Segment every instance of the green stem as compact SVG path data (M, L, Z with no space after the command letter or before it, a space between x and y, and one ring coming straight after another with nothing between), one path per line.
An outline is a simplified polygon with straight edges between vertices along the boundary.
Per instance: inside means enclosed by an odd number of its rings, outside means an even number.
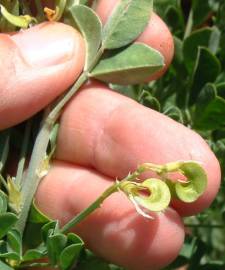
M98 208L101 206L105 199L106 199L112 194L120 190L120 188L123 184L125 182L129 181L136 180L139 175L145 171L137 169L136 171L129 175L119 182L120 181L117 181L103 192L92 204L77 215L70 221L65 225L62 227L61 232L64 233L68 232L71 229L83 220Z
M2 175L0 173L0 181L3 185L8 192L8 187L7 183Z
M62 227L61 232L64 233L68 232L68 231L79 223L98 208L100 207L104 200L110 196L112 194L118 191L120 183L118 183L116 182L102 193L102 195L95 200L92 204L81 212L65 225Z
M87 74L85 72L83 73L82 73L78 80L76 82L70 89L59 101L49 114L48 117L48 121L55 122L58 118L63 108L67 103L79 89L87 80L88 78Z
M193 25L193 11L191 8L188 19L186 26L185 32L184 34L184 38L182 39L185 39L191 34Z
M16 227L21 233L23 233L31 204L42 176L39 174L42 168L43 162L46 156L47 149L49 142L50 134L55 122L59 116L62 109L65 105L87 79L87 75L83 73L74 85L64 97L60 100L52 111L45 116L39 132L36 139L28 169L27 175L24 181L22 189L22 203L21 212L19 218L17 222ZM46 111L50 110L47 107Z
M19 187L21 186L22 180L24 169L26 158L27 151L28 149L29 139L31 131L31 121L29 121L26 123L24 139L23 140L22 147L20 155L20 159L18 165L17 173L16 175L15 184Z
M7 130L2 132L5 133L1 136L3 136L3 141L1 142L3 146L3 150L1 151L0 160L0 174L4 168L4 166L7 160L9 149L10 133L10 129Z
M20 216L18 221L17 222L16 226L18 230L22 233L24 229L28 215L29 210L35 193L38 185L40 181L40 175L38 172L41 168L45 157L47 148L49 141L49 137L52 126L52 124L47 121L44 121L42 126L37 136L28 169L27 175L24 181L22 188L22 206Z

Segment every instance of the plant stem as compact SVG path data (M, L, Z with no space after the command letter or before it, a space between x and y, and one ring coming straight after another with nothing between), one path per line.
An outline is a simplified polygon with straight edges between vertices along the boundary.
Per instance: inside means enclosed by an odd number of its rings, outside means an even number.
M26 162L26 157L29 141L29 139L31 131L31 120L26 123L24 139L23 140L22 147L20 155L20 159L18 165L17 173L16 175L15 184L19 187L21 186L22 180L24 170L25 160Z
M191 34L193 25L193 10L191 9L189 13L188 21L187 22L185 31L184 36L183 40L184 39L185 39Z
M59 116L61 112L61 111L66 104L73 96L79 89L87 80L88 78L88 74L87 76L86 72L83 72L79 78L76 82L70 89L59 101L49 114L47 119L49 120L47 121L55 122Z
M22 189L22 206L20 216L18 221L17 222L16 226L18 230L22 233L24 229L28 215L29 210L35 193L38 185L41 178L40 179L39 169L40 171L45 157L47 148L49 141L49 137L52 126L52 124L47 121L44 120L43 124L37 136L28 169L27 175L24 181Z
M8 187L7 183L2 175L0 173L0 181L3 185L8 192Z
M3 142L1 142L3 146L3 150L1 150L0 161L0 174L4 168L4 166L7 160L9 149L10 133L10 129L7 130L2 132L4 133L3 138Z
M83 220L89 215L93 212L98 208L99 208L105 199L106 199L112 194L120 190L120 187L122 187L123 183L129 181L136 180L137 178L144 170L139 170L139 167L136 171L131 174L130 174L122 180L121 181L117 181L112 185L105 190L92 204L77 215L65 225L62 227L61 232L64 233L68 232L71 229Z
M65 105L87 79L86 73L83 73L66 95L64 95L50 113L45 113L46 114L44 118L40 129L35 142L31 158L28 169L27 175L24 181L22 188L22 203L21 212L18 220L16 224L16 228L22 233L23 233L31 204L42 176L41 175L42 166L45 159L50 136L52 128L53 128L54 124L59 116L62 109ZM49 110L47 107L46 112Z
M101 196L96 199L92 204L81 212L65 225L62 227L61 232L64 233L68 232L68 231L79 223L98 208L100 207L104 200L117 191L118 191L120 183L118 183L116 182L104 191Z

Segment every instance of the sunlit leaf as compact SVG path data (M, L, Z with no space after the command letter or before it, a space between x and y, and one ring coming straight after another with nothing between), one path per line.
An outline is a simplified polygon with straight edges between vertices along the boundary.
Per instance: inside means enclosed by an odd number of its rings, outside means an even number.
M142 33L148 23L152 9L153 0L122 0L116 7L113 11L106 24L103 30L103 47L107 49L112 49L119 48L128 44L138 37L139 34Z
M153 49L146 45L140 43L136 43L131 45L123 50L117 50L110 52L106 53L99 63L90 74L91 77L101 80L101 81L126 85L131 84L136 84L144 81L152 74L161 68L162 68L164 63L162 55L157 51Z
M101 21L94 11L86 6L82 5L73 5L69 10L76 24L83 35L85 39L86 45L86 60L84 69L87 70L95 58L96 55L101 43L102 29Z

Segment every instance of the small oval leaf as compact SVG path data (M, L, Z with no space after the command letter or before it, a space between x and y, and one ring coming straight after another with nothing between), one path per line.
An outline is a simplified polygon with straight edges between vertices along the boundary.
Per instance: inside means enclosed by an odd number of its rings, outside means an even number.
M39 250L33 249L29 249L31 250L27 250L24 255L23 258L24 263L26 261L31 261L40 259L46 256L45 252L43 252Z
M84 69L87 70L88 68L91 64L96 55L101 43L102 27L101 21L100 20L96 13L91 9L86 6L82 5L73 5L73 6L69 8L69 10L76 24L84 37L86 44L86 60Z
M18 219L16 215L12 213L5 213L0 215L0 239L6 235L9 230L13 227Z
M8 244L12 250L18 254L20 257L22 254L22 238L21 234L18 230L14 229L10 230L7 234L7 240Z
M108 83L112 83L124 85L142 83L152 74L162 68L164 64L163 57L159 52L152 48L144 44L139 43L135 43L126 48L122 50L118 50L107 52L103 57L98 64L90 74L90 77L92 77Z
M113 11L105 26L103 30L103 47L107 49L112 49L119 48L123 46L127 45L137 38L144 30L147 25L150 18L151 13L153 4L153 0L121 0L120 2Z
M76 262L77 261L81 251L83 247L83 245L81 244L73 244L65 248L62 252L60 256L60 269L65 270L69 270Z

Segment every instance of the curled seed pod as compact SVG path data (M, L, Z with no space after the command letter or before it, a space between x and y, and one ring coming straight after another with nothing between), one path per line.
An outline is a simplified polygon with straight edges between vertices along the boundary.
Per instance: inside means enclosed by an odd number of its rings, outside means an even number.
M141 184L142 188L145 188L149 193L148 197L139 193L138 196L136 193L134 196L134 200L141 206L151 211L153 211L157 212L165 210L168 206L170 202L171 198L171 196L169 188L165 182L161 180L155 178L151 178L146 180Z
M184 202L190 203L195 201L203 194L206 189L207 185L207 176L204 170L198 163L193 161L188 161L190 162L184 162L179 168L182 173L187 179L187 183L176 182L175 184L175 188L176 194L179 199Z

